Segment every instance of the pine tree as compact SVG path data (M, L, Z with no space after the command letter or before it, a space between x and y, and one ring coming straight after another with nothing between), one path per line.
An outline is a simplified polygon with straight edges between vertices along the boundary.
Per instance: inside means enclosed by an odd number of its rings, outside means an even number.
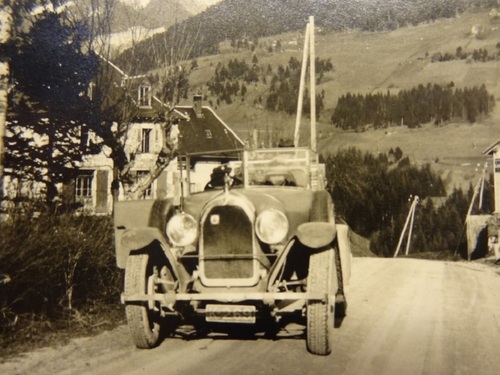
M83 23L69 23L60 13L45 11L35 21L29 30L18 34L10 42L11 73L16 83L8 98L9 102L8 120L10 124L6 138L7 148L5 163L13 177L35 181L45 185L47 202L51 202L57 193L56 185L72 178L76 170L76 165L82 156L79 136L82 127L90 124L91 104L86 92L98 66L97 56L86 51L84 47L87 36L87 29Z

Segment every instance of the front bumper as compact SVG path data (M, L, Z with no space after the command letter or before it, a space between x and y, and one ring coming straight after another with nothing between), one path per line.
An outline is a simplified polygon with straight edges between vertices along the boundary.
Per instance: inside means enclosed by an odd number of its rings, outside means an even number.
M277 301L321 301L325 302L329 299L327 293L316 294L304 292L305 293L281 292L265 292L233 293L229 292L227 293L170 293L140 294L126 295L122 292L121 299L121 303L138 302L159 302L164 305L169 306L181 301L185 302L198 301L216 301L222 303L232 303L246 301L259 301L270 306L275 305Z

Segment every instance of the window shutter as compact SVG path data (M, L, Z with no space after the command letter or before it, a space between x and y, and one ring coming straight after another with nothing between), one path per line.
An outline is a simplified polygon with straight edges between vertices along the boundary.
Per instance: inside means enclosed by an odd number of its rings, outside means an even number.
M62 192L62 197L63 204L70 206L74 205L75 203L75 188L76 184L74 179L66 184L63 185Z
M109 172L105 170L98 170L96 180L96 204L95 213L108 213L108 193L109 189L108 184L108 178Z
M155 152L159 153L161 149L160 140L159 134L160 132L158 128L155 128L154 131L154 152Z

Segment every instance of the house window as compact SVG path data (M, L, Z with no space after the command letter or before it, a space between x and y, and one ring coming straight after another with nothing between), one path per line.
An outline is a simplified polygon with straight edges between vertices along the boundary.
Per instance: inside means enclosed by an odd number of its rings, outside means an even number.
M138 98L139 106L151 106L151 86L143 85L142 84L139 88Z
M92 199L93 171L80 171L80 173L77 177L75 183L75 202L82 203L84 207L92 204Z
M141 132L141 145L140 147L141 153L150 153L151 139L151 135L152 129L142 129Z
M149 175L149 172L147 171L137 171L136 178L136 182L139 183L144 178ZM144 199L148 199L153 197L152 192L152 185L149 185L147 189L144 192L141 198Z

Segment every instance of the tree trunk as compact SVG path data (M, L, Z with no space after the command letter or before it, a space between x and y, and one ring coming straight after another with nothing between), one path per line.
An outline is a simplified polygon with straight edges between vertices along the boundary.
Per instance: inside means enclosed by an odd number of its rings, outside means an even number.
M130 198L135 199L140 199L148 187L156 180L169 164L175 156L175 149L170 149L165 146L159 154L155 164L148 175L140 181L131 187L128 194Z
M4 138L6 125L7 109L7 98L9 78L10 71L8 62L6 56L0 56L0 198L3 197L4 164L4 155L5 151L4 147ZM7 4L3 9L0 9L0 45L8 42L10 38L12 17L12 8Z

